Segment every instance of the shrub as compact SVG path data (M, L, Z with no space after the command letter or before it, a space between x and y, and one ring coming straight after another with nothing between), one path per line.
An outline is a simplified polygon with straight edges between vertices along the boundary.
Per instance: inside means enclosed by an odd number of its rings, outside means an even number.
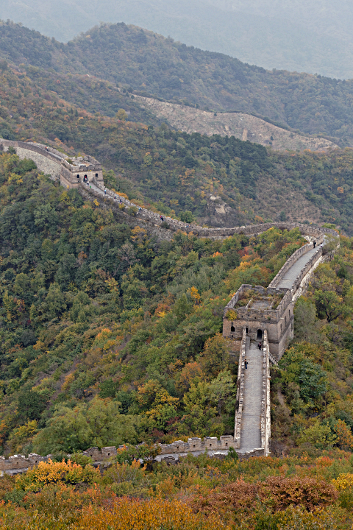
M71 461L53 462L50 460L47 462L40 462L37 467L33 468L23 475L19 476L16 480L16 489L27 491L40 491L44 486L52 483L56 484L60 483L67 484L76 484L81 483L92 484L100 479L99 471L95 469L90 465L82 466Z
M225 530L231 530L220 522L217 517L213 516L207 519L201 514L192 513L192 509L179 501L172 502L160 499L156 499L145 501L124 498L116 501L109 511L102 508L96 510L91 507L84 509L83 514L78 523L78 527L83 528L101 530L145 530L218 530L221 528Z

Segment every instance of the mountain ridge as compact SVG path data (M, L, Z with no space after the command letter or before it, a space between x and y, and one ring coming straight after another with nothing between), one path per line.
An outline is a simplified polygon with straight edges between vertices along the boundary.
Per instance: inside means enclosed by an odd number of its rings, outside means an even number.
M62 1L59 6L53 1L32 0L31 4L10 0L0 7L0 18L13 20L23 23L61 41L67 42L81 32L86 32L99 21L118 23L123 22L143 27L185 43L206 50L221 52L252 64L257 64L269 69L275 68L320 74L337 78L353 78L352 66L353 44L349 30L349 23L352 19L351 7L344 6L344 16L334 9L327 9L327 15L306 5L306 11L310 14L308 22L302 15L303 6L299 1L294 7L286 2L286 10L278 1L275 7L264 2L252 2L248 5L241 2L203 2L199 0L173 2L169 0L134 0L129 2L118 0L114 3L105 1L99 3L88 0ZM338 31L338 24L346 26L344 33Z

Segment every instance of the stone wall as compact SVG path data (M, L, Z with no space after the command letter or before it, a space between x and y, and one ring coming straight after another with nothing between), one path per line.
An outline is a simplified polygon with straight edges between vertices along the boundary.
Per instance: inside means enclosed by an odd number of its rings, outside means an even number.
M50 175L51 180L57 180L60 178L61 168L61 158L54 153L46 152L45 149L33 144L22 142L9 141L0 139L0 143L3 145L4 151L7 151L9 147L13 147L20 159L30 158L32 160L36 163L38 169L47 175Z
M206 453L210 456L215 456L220 454L227 455L230 447L236 450L236 445L233 436L229 435L226 435L219 438L215 437L206 437L203 439L195 437L188 439L188 442L178 441L174 442L171 444L161 444L161 453L155 457L158 462L172 457L176 460L189 454L196 456Z
M308 274L308 273L312 274L313 271L320 262L322 259L323 253L323 249L324 248L320 247L317 252L316 252L303 268L294 283L292 290L293 297L295 297L295 295L303 281L303 280Z
M277 222L228 228L210 228L204 227L194 224L188 224L164 215L162 220L158 214L147 209L140 207L136 204L122 196L104 187L101 183L94 180L93 182L100 191L106 191L106 196L110 197L129 207L137 208L139 212L139 217L145 220L153 221L159 224L163 222L169 224L169 229L174 231L181 230L187 233L192 233L199 237L205 237L213 239L222 239L237 234L243 234L248 236L257 235L272 228L276 228L290 230L298 228L302 234L314 237L318 239L324 235L338 235L334 230L305 224L285 222Z
M236 449L240 449L241 439L241 434L242 416L243 410L244 396L245 360L246 349L247 335L246 330L244 327L239 357L238 368L237 391L236 400L235 415L235 419L234 440Z
M275 288L275 290L285 276L286 273L297 260L303 255L313 248L313 243L308 243L303 246L295 251L288 259L282 267L276 276L269 285L269 288ZM323 236L320 237L321 240L320 243L322 242Z
M174 233L172 231L161 226L161 223L156 223L152 220L148 218L140 216L138 212L134 215L130 215L127 209L124 210L119 207L119 202L112 199L109 195L103 196L91 188L87 184L79 183L78 191L84 199L91 201L96 200L103 209L111 209L122 217L122 222L134 227L138 226L145 229L149 232L149 234L159 240L170 240L174 237Z
M306 267L303 271L301 275L301 280L293 296L293 303L295 303L298 298L304 294L307 289L309 285L310 280L315 270L319 264L323 262L325 258L321 253L317 258L317 259L312 262L309 269Z
M264 451L264 456L268 456L269 452L269 443L271 435L271 413L270 390L270 375L269 352L269 345L267 336L267 332L265 329L264 333L262 353L263 351L263 372L262 385L263 391L261 409L261 447Z
M190 233L194 233L197 237L207 237L213 239L222 239L237 234L242 234L250 236L259 234L273 227L281 229L291 230L299 227L301 234L313 237L318 238L324 234L338 236L334 230L305 224L285 222L264 223L257 225L251 225L229 228L211 228L203 227L193 224L187 224L167 216L162 216L163 220L160 219L160 215L147 209L142 208L111 190L106 189L106 193L108 197L115 198L129 207L133 207L138 209L140 218L159 223L166 222L171 230L175 231L180 230ZM52 148L41 144L26 142L5 140L0 138L0 142L6 151L10 146L15 148L21 158L33 158L34 161L38 160L38 168L46 174L51 174L53 179L59 178L60 174L55 164L65 167L71 173L81 172L84 171L68 163L67 156ZM92 177L91 181L104 193L105 190L102 177L101 167L97 161L92 157L86 156L87 163L84 172L91 172ZM43 157L55 163L52 165L43 161ZM76 186L76 182L70 181L70 187ZM64 174L63 183L67 187L66 177ZM98 179L93 176L94 172L98 172ZM35 159L36 154L41 156Z
M227 455L230 447L235 448L234 437L230 435L226 435L219 438L215 437L196 438L189 438L187 442L177 441L170 444L158 444L161 453L156 456L155 460L159 462L165 460L170 461L170 459L176 461L188 454L198 456L206 452L210 456ZM23 473L36 466L41 462L46 462L50 459L52 455L42 456L32 453L27 456L21 455L17 455L11 456L7 459L0 455L0 477L5 474L12 475ZM96 447L83 451L83 455L91 457L95 466L109 463L117 454L117 448L113 446L100 449Z

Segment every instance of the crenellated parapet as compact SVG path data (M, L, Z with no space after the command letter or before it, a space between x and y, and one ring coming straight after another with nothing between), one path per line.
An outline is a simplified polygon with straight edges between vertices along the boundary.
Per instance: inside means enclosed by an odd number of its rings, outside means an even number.
M231 447L236 449L233 436L229 435L219 437L206 437L203 439L195 437L189 438L187 442L181 441L176 441L170 444L156 444L159 449L159 453L154 459L159 462L165 460L169 462L173 461L175 462L189 454L196 456L206 453L211 457L216 457L222 455L226 456ZM0 477L5 474L12 475L23 473L36 466L41 462L47 462L51 459L52 455L42 456L32 453L27 456L21 455L15 455L8 458L0 457ZM92 457L93 465L97 466L106 465L113 461L119 450L125 446L118 447L112 446L110 447L104 447L101 449L94 447L82 452L82 455Z

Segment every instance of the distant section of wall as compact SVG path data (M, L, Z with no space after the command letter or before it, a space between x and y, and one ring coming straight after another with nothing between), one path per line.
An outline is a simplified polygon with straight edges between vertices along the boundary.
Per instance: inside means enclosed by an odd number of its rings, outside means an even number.
M333 230L306 224L283 222L265 223L257 225L251 225L229 228L208 228L193 224L188 224L164 215L161 215L141 207L117 193L105 188L101 183L97 182L93 179L94 188L81 183L81 192L88 199L93 200L92 197L98 200L103 205L104 203L108 207L123 205L129 208L135 209L136 216L139 220L146 221L150 226L151 222L155 228L168 226L169 235L168 240L173 237L172 232L181 231L189 234L193 234L197 237L203 237L216 240L223 239L230 237L236 234L242 234L248 236L252 236L260 234L272 228L277 228L283 230L299 229L301 234L313 237L319 240L325 235L337 236L337 232ZM164 235L167 235L165 230Z
M83 156L70 158L65 154L45 145L37 143L5 140L0 138L0 144L6 152L11 147L15 149L16 153L21 159L28 158L35 162L39 170L48 175L54 180L60 180L60 184L66 188L77 188L80 182L94 179L101 184L103 184L103 177L102 168L99 162L90 156Z
M90 182L95 185L97 191L104 196L132 208L136 208L139 218L150 222L154 222L157 226L163 223L168 225L170 231L176 231L181 230L187 233L192 233L196 236L214 239L222 239L237 234L243 234L248 236L257 235L272 228L276 228L290 230L298 228L303 235L319 238L326 234L336 236L336 232L330 229L303 224L286 222L267 223L229 228L208 228L193 224L188 224L167 216L163 216L137 205L116 193L104 187L101 164L92 157L88 156L75 158L71 161L68 156L50 147L38 143L5 140L0 138L0 143L6 151L10 147L15 148L19 158L30 158L34 160L39 170L50 175L55 181L59 178L63 186L68 188L84 186L83 180L86 176ZM92 189L87 186L85 194L87 198L94 194Z

